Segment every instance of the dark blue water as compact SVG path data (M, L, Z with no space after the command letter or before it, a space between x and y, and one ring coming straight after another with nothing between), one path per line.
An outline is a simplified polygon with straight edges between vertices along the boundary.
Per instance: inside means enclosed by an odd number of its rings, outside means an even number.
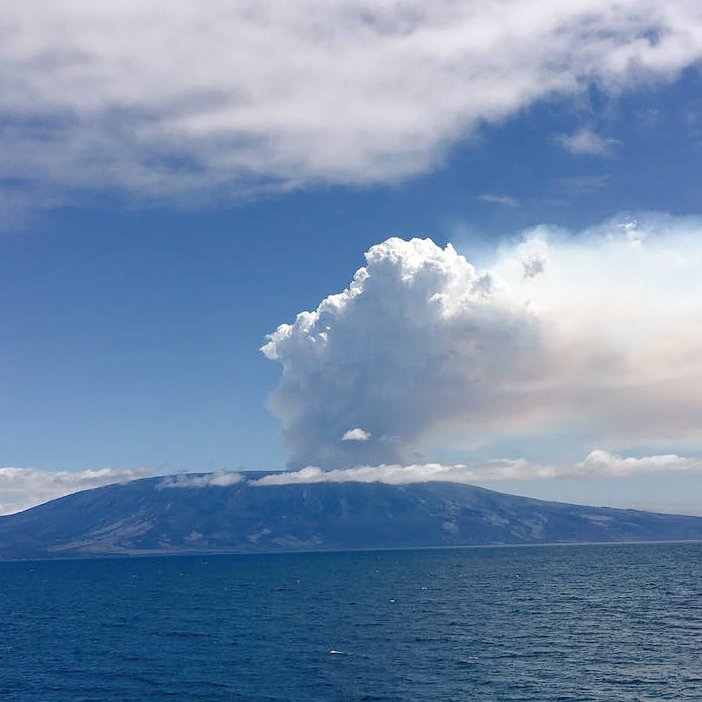
M559 547L257 556L235 556L17 563L0 563L0 699L4 701L259 700L424 700L428 701L471 700L527 701L534 700L696 700L702 700L702 545L656 545Z

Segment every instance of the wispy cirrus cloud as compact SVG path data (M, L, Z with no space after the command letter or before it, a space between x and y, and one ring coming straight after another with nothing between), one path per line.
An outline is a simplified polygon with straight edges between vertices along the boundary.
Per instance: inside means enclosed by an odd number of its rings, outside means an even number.
M504 207L514 208L518 207L519 203L517 199L511 196L488 193L478 196L478 199L484 202L500 205Z
M612 154L619 141L615 139L602 136L590 128L583 128L573 133L557 135L556 138L557 143L564 149L569 152L576 155L585 155L606 156Z
M606 187L610 178L609 174L589 174L585 175L567 176L556 179L555 184L557 191L569 197L578 197L587 196L597 191Z
M500 0L496 2L329 0L272 1L264 4L250 0L213 0L205 5L194 0L125 0L119 3L88 3L78 0L5 3L0 24L0 151L0 187L17 185L48 203L85 191L117 191L142 201L164 200L193 203L327 183L364 184L393 182L433 168L453 142L473 133L482 123L500 120L549 95L575 95L593 84L613 93L658 80L669 81L702 58L702 7L691 0L570 0ZM571 148L594 149L599 142L585 134L571 138Z

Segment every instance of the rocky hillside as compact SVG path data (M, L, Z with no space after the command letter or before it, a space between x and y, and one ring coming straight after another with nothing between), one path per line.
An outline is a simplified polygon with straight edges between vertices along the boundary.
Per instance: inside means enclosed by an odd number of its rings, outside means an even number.
M163 478L152 478L77 493L13 515L0 517L0 559L222 552L266 552L295 550L359 549L541 543L682 540L702 540L702 517L690 517L552 503L504 494L472 486L439 482L399 486L360 483L254 486L245 481L223 487L170 487Z

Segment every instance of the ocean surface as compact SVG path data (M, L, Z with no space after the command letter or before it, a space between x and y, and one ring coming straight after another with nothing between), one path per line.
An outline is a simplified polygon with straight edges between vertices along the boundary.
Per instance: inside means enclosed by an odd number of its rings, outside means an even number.
M83 561L0 563L0 698L3 702L196 700L355 701L471 701L702 700L702 545L693 544L571 546L420 551L87 560Z

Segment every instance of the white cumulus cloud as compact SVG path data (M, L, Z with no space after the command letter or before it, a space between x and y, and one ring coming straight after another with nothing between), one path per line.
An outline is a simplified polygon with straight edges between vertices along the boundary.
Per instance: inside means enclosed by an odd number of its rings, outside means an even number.
M501 247L488 271L478 271L450 245L442 249L429 240L391 238L366 252L367 265L357 271L349 288L324 300L315 311L300 313L294 323L281 325L261 350L283 366L281 382L271 397L271 408L280 418L291 467L347 468L357 465L406 464L411 451L439 440L469 449L523 436L549 441L562 436L581 437L581 445L642 447L679 445L702 450L702 222L695 219L642 214L637 221L615 220L576 234L541 226L525 233L519 242ZM364 442L339 442L348 427L362 427L372 435Z
M471 133L483 122L500 120L545 97L577 94L593 84L611 94L655 80L671 80L702 57L702 6L693 0L469 0L460 3L453 0L273 0L263 3L250 0L123 0L113 3L79 0L4 2L0 24L0 182L32 189L35 201L49 202L82 188L117 189L139 198L229 197L274 188L291 188L323 182L356 184L394 181L426 170L440 160L447 146Z
M354 428L356 429L351 429L345 432L341 438L342 441L368 441L372 435L368 432L360 428Z

